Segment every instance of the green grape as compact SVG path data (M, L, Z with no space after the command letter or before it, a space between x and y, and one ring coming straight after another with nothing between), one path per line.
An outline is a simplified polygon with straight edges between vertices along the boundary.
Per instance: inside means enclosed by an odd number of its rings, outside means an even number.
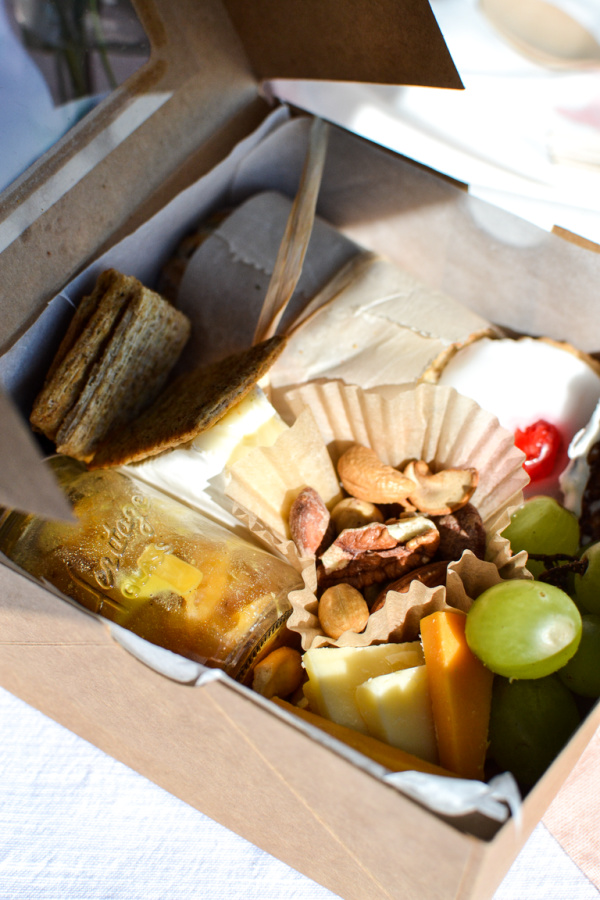
M489 733L490 741L489 754L501 769L511 771L517 780L525 787L531 787L544 772L566 743L579 723L580 717L574 697L555 674L540 679L511 681L503 678L496 678L493 687Z
M510 523L502 535L510 541L513 554L525 550L530 554L539 554L548 555L561 554L576 555L579 547L580 533L577 517L563 507L553 498L540 495L529 499L513 513ZM527 567L536 579L546 568L541 561L529 560Z
M568 688L581 696L595 698L600 696L600 615L592 614L583 614L582 619L582 634L579 646L575 654L558 673L561 680Z
M540 582L516 579L499 583L485 590L473 603L467 615L466 638L471 651L490 669L497 674L516 679L537 679L553 673L567 663L577 649L581 635L581 614L569 596L557 587Z
M589 546L582 555L582 559L588 559L588 566L584 575L575 575L573 581L574 598L580 607L591 613L600 614L600 542Z

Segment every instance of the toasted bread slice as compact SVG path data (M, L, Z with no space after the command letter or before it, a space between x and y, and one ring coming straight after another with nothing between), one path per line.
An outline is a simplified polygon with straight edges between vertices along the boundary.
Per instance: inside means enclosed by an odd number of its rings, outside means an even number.
M216 363L181 375L126 429L113 429L99 447L88 467L93 468L123 465L140 461L190 441L218 421L232 406L240 401L267 372L284 347L285 337L275 336L242 352L228 357Z
M131 296L136 280L112 270L108 270L100 275L92 293L83 298L61 343L47 374L43 388L34 403L30 419L33 428L54 440L63 420L75 404L92 369L102 354L103 349L115 326L115 322Z

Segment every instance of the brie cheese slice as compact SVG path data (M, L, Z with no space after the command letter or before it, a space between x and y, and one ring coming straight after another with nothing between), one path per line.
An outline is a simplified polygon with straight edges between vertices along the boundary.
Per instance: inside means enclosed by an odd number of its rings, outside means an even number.
M248 395L231 409L214 425L189 442L138 464L125 467L131 475L157 488L230 526L238 525L237 521L229 510L229 503L225 494L225 470L252 448L260 446L271 446L287 427L260 387L256 386Z

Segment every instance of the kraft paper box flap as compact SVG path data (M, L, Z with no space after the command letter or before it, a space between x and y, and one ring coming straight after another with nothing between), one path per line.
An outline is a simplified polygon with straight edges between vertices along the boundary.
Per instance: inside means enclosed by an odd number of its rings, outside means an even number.
M237 687L217 680L197 689L166 679L140 664L113 641L104 626L10 572L6 572L6 593L0 606L0 626L9 640L0 656L0 681L13 693L178 797L338 893L360 900L365 897L389 898L389 885L400 879L424 879L424 892L435 891L440 877L457 891L467 865L481 843L470 839L375 778L247 698ZM418 837L427 832L441 855L436 871L428 862L429 846ZM398 832L412 843L412 852L398 864ZM358 796L361 827L357 827ZM411 822L410 835L406 834L406 820ZM321 852L313 853L316 839Z
M447 88L461 88L462 84L427 0L409 3L404 0L386 0L346 3L335 0L279 0L276 4L269 0L223 0L259 79L292 78L432 86Z
M441 878L457 892L467 866L480 851L480 844L426 811L360 767L269 709L269 704L226 679L210 680L200 690L166 679L142 665L113 641L106 626L11 572L6 572L4 598L0 607L0 624L7 643L0 659L0 678L4 686L76 733L213 818L346 897L389 897L389 886L400 879L420 883L421 891L434 891ZM398 833L413 843L410 854L398 855ZM432 843L441 856L435 869L427 864ZM314 855L315 838L323 851ZM514 835L514 822L504 826ZM410 836L405 829L406 821L411 823Z
M261 67L277 76L335 78L462 87L427 0L380 0L376 7L367 0L355 0L351 13L341 0L227 3L234 25L222 0L148 0L136 6L151 45L150 61L105 99L3 193L0 211L0 262L3 274L0 296L3 324L0 346L6 348L18 337L60 287L102 250L160 208L175 192L207 172L268 114L269 106L260 93Z
M43 461L42 454L29 429L12 403L4 393L0 391L0 418L2 425L0 432L0 506L10 507L48 517L71 520L72 516L70 505Z

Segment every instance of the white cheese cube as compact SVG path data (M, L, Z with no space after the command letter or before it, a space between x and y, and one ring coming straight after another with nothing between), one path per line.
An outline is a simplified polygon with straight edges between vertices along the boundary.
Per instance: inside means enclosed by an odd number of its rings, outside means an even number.
M432 763L437 763L438 759L435 733L429 691L426 666L422 665L371 678L356 688L356 703L371 736Z
M418 666L423 663L422 649L418 641L400 644L384 644L365 647L330 648L322 647L308 650L304 655L303 660L309 679L305 686L304 691L312 710L328 719L366 734L368 729L359 711L356 700L356 689L358 685L370 678L404 668Z

